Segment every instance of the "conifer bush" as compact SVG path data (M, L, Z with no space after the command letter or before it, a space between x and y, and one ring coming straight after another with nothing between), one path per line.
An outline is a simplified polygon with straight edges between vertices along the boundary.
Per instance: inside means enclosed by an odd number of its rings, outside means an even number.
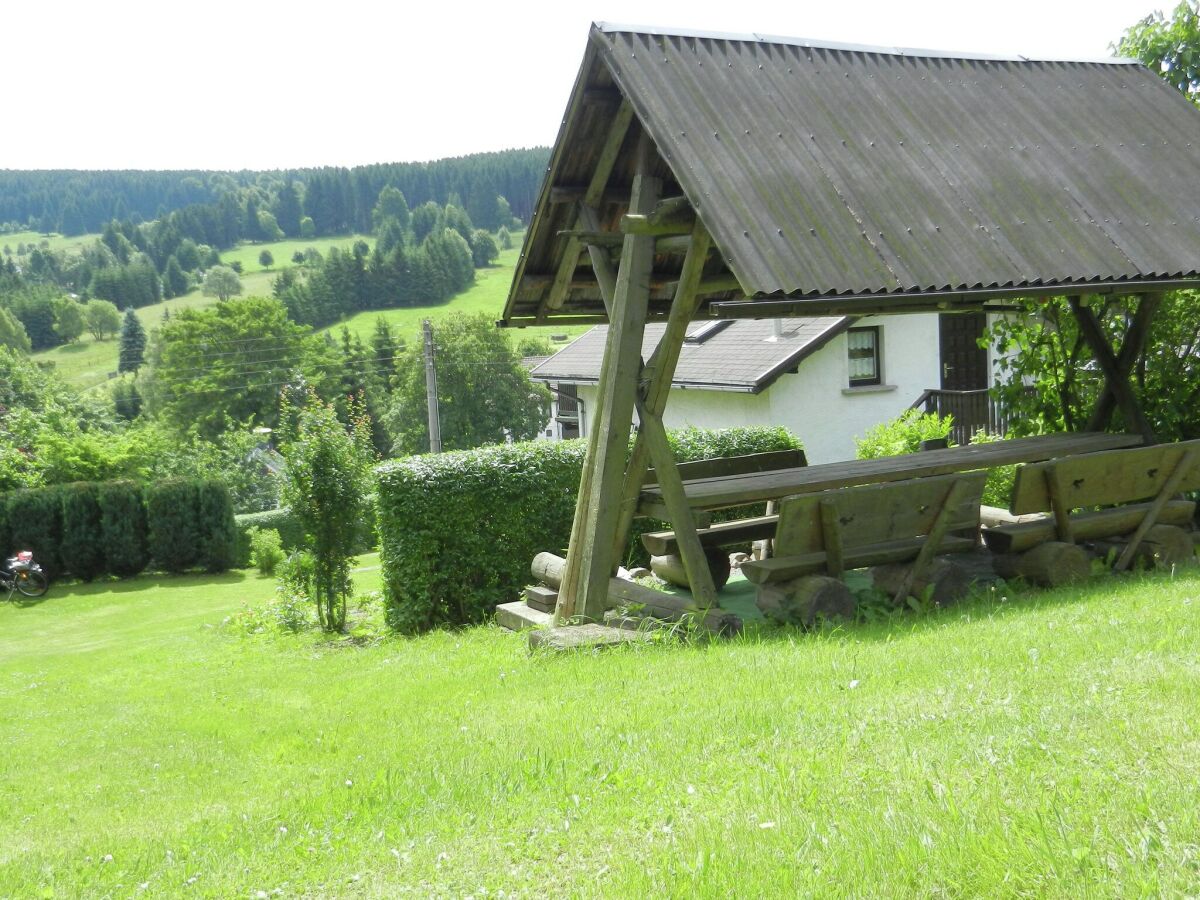
M196 498L197 564L209 572L223 572L232 567L235 561L236 535L232 500L227 486L220 481L206 480L196 483Z
M197 565L200 559L200 533L198 522L199 483L192 479L169 479L149 486L145 494L150 555L154 565L168 572L180 573Z
M99 483L97 495L101 513L101 532L108 573L122 577L132 576L144 570L149 562L146 510L141 487L136 482L122 480Z
M106 570L105 547L98 484L89 482L66 484L60 490L62 506L62 534L60 553L63 570L84 581L90 581Z
M62 531L61 491L57 486L16 491L9 495L7 506L12 551L25 549L33 551L36 560L51 579L62 573L61 549Z

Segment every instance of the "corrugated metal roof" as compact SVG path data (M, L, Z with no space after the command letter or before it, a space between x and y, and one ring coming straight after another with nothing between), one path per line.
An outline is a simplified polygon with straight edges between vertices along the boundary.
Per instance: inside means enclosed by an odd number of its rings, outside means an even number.
M615 83L656 145L669 174L696 209L747 297L828 296L857 294L1028 287L1196 277L1200 272L1200 115L1184 97L1144 67L1121 60L1094 62L1014 60L885 48L819 46L799 39L665 33L598 25L578 88ZM569 114L548 179L578 180L596 129L573 128ZM535 221L525 251L546 270L562 248L553 229ZM528 310L533 293L517 277L505 317ZM558 312L577 313L596 296L581 290ZM621 210L607 207L603 218L615 227ZM577 171L555 171L571 160Z
M713 330L707 338L702 332L713 323L695 322L690 326L672 382L676 387L759 393L782 374L792 369L845 328L850 320L844 317L798 317L779 320L740 320L728 323L727 327ZM597 326L532 370L531 377L539 381L593 384L598 381L608 330L607 326ZM643 339L642 357L648 360L666 327L661 324L648 324ZM690 341L692 335L700 339L697 343Z

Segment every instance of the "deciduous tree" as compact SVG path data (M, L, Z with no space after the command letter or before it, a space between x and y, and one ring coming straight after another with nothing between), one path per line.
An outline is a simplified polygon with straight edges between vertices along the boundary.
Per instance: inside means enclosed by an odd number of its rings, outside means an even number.
M214 296L223 301L241 293L242 287L239 277L232 269L224 266L214 266L206 273L203 285L203 293L207 296Z
M84 306L84 316L88 330L97 341L101 340L116 333L122 326L121 314L113 303L99 299L93 299ZM130 308L129 313L134 313Z

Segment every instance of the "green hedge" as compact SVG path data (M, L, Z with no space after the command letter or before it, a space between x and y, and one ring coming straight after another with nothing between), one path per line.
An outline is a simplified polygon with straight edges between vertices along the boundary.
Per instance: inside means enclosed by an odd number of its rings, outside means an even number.
M229 492L221 482L181 479L159 483L145 490L133 482L80 483L18 491L0 496L0 554L28 548L51 578L66 574L89 580L103 574L127 576L143 571L150 562L153 549L155 562L168 571L180 571L199 566L213 572L227 569L234 563L235 531Z
M411 458L381 465L377 470L379 486L377 513L385 598L391 627L409 633L440 626L476 623L489 618L497 604L512 599L529 580L529 565L538 551L566 552L585 451L584 440L553 442L540 441ZM669 434L679 462L800 447L798 440L783 428L746 428L709 431L690 429ZM638 536L663 525L638 519L627 549L628 564L646 560ZM751 507L728 515L752 514L762 507Z
M305 538L302 526L287 507L261 512L235 515L236 532L234 558L238 567L250 566L249 529L256 527L262 529L274 529L279 533L283 549L289 553L304 546ZM357 551L363 553L373 551L377 546L373 506L370 515L363 521Z

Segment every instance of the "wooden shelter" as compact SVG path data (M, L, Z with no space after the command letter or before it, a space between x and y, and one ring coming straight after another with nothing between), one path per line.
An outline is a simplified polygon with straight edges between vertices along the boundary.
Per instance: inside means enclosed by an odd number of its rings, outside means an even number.
M557 610L559 617L601 618L619 550L625 543L648 465L654 465L663 505L675 526L698 606L713 606L716 596L702 570L704 555L660 419L688 323L697 318L873 315L919 311L980 312L1013 297L1067 295L1107 380L1091 428L1104 428L1118 407L1125 421L1153 440L1127 380L1163 290L1200 284L1200 116L1186 99L1147 69L1129 60L1040 60L824 44L789 38L655 31L594 24L500 325L610 323L600 385ZM1095 294L1136 294L1142 298L1122 347L1110 346L1087 299ZM643 360L642 335L647 321L666 322L658 347ZM631 462L625 456L635 414L639 425Z

